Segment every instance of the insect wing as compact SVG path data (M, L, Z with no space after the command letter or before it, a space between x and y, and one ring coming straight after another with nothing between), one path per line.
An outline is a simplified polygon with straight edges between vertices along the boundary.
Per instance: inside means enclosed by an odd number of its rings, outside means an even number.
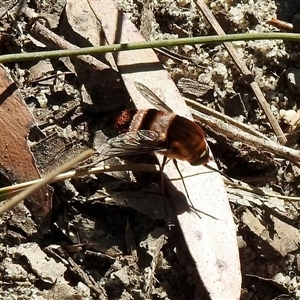
M149 103L150 103L160 110L162 110L168 112L173 112L171 108L166 105L160 98L147 87L141 83L139 82L134 82L136 87L143 97L149 101Z
M165 147L162 147L162 140L159 136L159 134L153 131L149 130L142 130L138 131L131 131L127 132L109 140L106 144L103 145L99 152L101 156L111 157L116 156L121 156L134 155L143 153L147 153L155 151L161 151L166 150Z

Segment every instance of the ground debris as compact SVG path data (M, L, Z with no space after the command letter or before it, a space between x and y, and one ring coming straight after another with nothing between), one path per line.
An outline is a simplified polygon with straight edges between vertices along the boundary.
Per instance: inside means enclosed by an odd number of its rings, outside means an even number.
M1 218L0 247L0 299L61 299L65 300L120 299L193 299L201 287L194 264L171 212L172 206L161 192L160 178L120 171L111 175L100 175L53 184L54 194L50 229L41 233L27 208L21 205ZM129 100L111 55L101 55L89 60L77 60L66 58L4 64L11 74L36 122L35 128L28 126L26 133L40 173L45 174L85 149L96 145L97 135L101 132L100 147L108 139L116 135L115 118ZM298 202L290 202L227 186L227 190L236 223L243 276L243 291L241 299L299 299L300 263L298 221L300 208ZM268 140L276 140L269 123L240 72L222 45L208 44L158 49L159 57L182 93L215 110L227 114L260 132ZM52 40L43 40L37 34L37 29L49 29L65 43L67 38L73 45L84 46L103 43L100 23L88 9L87 2L57 1L18 1L46 20L42 27L27 27L31 22L29 14L5 1L1 1L1 49L3 54L49 50L53 50ZM299 116L299 52L294 43L265 40L233 43L236 51L250 69L288 141L288 146L299 150L299 133L297 127ZM269 150L252 147L211 129L207 129L209 143L220 168L228 175L252 183L256 188L277 194L299 196L299 167ZM118 1L119 7L139 26L148 39L187 37L214 34L212 27L192 1L125 1ZM273 17L294 23L299 13L298 1L269 1L263 0L239 2L211 0L207 3L226 33L275 31L268 21ZM2 186L25 180L10 173L5 165L1 178ZM16 148L16 163L32 162L32 157L19 159L25 144ZM11 129L1 144L5 147L13 135ZM21 107L14 116L23 117L25 110ZM125 161L115 159L109 163L119 164ZM39 197L41 208L47 206ZM145 161L152 161L154 157L146 156ZM196 188L202 188L204 182L199 182Z

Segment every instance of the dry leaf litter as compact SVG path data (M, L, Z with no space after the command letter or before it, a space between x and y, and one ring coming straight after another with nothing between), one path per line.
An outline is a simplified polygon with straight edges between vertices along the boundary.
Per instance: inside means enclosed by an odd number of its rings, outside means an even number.
M133 173L116 172L113 177L108 175L72 180L54 185L53 224L50 231L42 236L28 217L25 225L10 214L1 218L1 233L0 298L6 299L192 299L199 289L194 267L178 229L165 230L164 202L151 203L143 200L150 194L160 195L160 189L154 182L158 179L147 174L136 183L132 183ZM80 72L80 68L71 59L63 59L5 64L7 69L17 84L45 137L41 142L33 133L29 137L40 172L44 174L93 144L95 138L103 142L108 137L116 135L111 122L129 98L119 82L108 90L106 85L94 89L87 83L92 79ZM243 276L242 299L300 299L299 205L228 186L228 195L236 221ZM208 107L227 114L251 126L272 140L277 141L269 123L246 82L222 45L209 44L161 49L157 52L165 67L186 97L197 99ZM290 42L264 40L233 43L241 58L253 74L289 141L289 146L298 149L298 125L289 126L299 108L299 44ZM232 140L206 128L209 142L219 166L228 175L250 183L268 192L292 196L298 196L299 168L287 160ZM209 23L198 10L192 0L180 1L122 1L117 4L139 28L146 39L162 39L214 34ZM226 1L208 1L209 6L226 33L279 31L267 23L273 16L291 23L300 10L296 1L270 1L259 0L242 2ZM15 19L16 6L1 18L2 40L2 54L46 49L43 43L28 33L26 14ZM66 25L65 1L24 2L19 2L45 17L51 29L67 38L72 35ZM114 99L115 106L104 112L95 102L96 98L103 100ZM21 206L14 212L15 216L28 215L27 207ZM11 5L2 0L1 14ZM77 41L78 46L87 46L81 41Z

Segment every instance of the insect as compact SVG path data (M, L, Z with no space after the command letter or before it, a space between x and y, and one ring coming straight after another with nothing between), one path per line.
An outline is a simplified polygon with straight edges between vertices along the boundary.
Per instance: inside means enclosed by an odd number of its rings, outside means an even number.
M207 163L209 156L209 149L205 139L205 135L201 127L192 121L176 114L146 86L138 82L135 82L136 87L139 91L150 103L154 105L157 109L138 110L134 116L127 132L109 140L99 151L101 156L107 157L133 155L143 153L155 152L163 155L167 158L187 161L192 165L199 165Z

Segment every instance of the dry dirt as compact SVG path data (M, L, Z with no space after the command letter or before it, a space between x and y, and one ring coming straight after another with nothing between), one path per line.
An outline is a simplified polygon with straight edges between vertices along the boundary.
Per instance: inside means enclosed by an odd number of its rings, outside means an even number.
M52 184L47 192L53 193L51 214L43 225L37 222L25 203L1 217L0 246L0 299L170 299L174 300L195 299L208 299L199 281L196 269L175 219L166 214L169 200L161 195L160 175L117 171L109 175L101 174ZM115 119L128 104L130 99L116 71L110 69L100 72L92 71L72 58L55 59L4 64L35 119L36 126L30 126L29 143L39 172L43 175L88 148L102 143L119 133L114 127ZM228 195L236 224L243 281L241 299L300 299L299 206L297 202L271 201L256 193L233 189L228 186ZM157 54L182 93L189 98L198 99L207 106L251 126L272 140L276 139L270 124L245 80L222 45L209 44L158 49ZM299 148L298 129L287 124L299 108L300 81L299 46L296 42L264 41L237 42L235 46L240 56L253 74L286 136L290 147ZM0 1L1 54L50 50L56 47L31 34L29 27L34 18L29 14L35 12L49 29L77 46L88 46L101 38L88 34L88 10L74 17L64 1L36 1ZM255 187L290 196L297 196L299 192L299 170L296 165L271 153L232 140L203 124L208 137L208 141L219 167L226 175L250 183ZM175 38L215 34L210 25L192 1L124 1L118 3L147 39ZM267 22L274 17L292 24L297 32L300 8L296 1L217 1L208 1L209 6L226 33L279 31ZM6 186L20 181L5 170L1 174L0 186ZM146 154L126 162L157 162L153 156ZM107 63L107 56L98 55L99 62ZM110 163L120 163L121 159L113 158Z

